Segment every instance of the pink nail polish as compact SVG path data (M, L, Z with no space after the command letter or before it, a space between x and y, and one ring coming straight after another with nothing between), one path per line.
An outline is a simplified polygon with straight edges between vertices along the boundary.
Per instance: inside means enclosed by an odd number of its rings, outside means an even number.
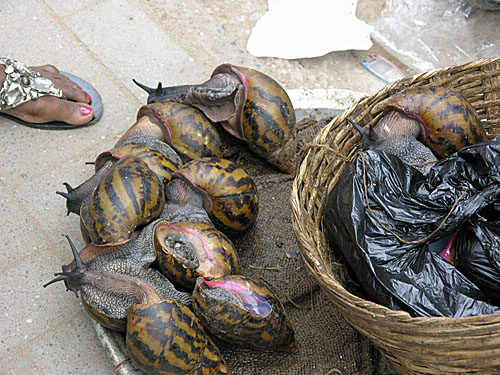
M81 115L85 116L90 114L92 112L92 108L87 106L82 106L81 105L80 110Z
M88 94L87 95L89 102L92 100L91 96Z

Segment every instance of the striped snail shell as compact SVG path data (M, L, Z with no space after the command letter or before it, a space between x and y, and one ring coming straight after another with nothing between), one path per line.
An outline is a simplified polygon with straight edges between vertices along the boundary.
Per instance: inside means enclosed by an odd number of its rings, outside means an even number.
M193 309L207 330L215 336L225 341L245 346L250 346L262 349L269 349L293 353L298 351L293 329L286 317L281 303L272 291L262 282L247 276L237 275L231 275L209 281L198 277L193 294Z
M140 108L137 115L138 119L145 116L152 117L159 119L169 127L171 135L171 145L176 151L184 162L201 157L222 157L221 142L218 132L212 124L201 111L189 105L173 102L164 102L145 105Z
M296 122L295 111L288 95L281 85L272 78L259 71L244 67L239 67L229 64L222 64L213 71L211 79L201 84L169 87L163 88L160 83L155 90L133 81L149 93L148 103L152 103L172 101L191 105L199 109L213 122L220 122L226 131L236 137L246 141L252 151L280 169L288 173L293 173L295 168L295 157L297 145Z
M68 290L77 292L87 285L92 285L97 288L115 295L120 295L132 301L131 306L126 309L126 345L130 358L139 370L148 375L197 374L231 374L223 358L210 338L206 335L200 322L191 310L178 302L170 299L164 299L154 287L140 279L132 276L108 271L88 269L79 259L77 250L73 249L77 267L72 271L67 271L55 274L56 278L44 285L44 287L58 281L64 281Z
M245 100L240 102L235 115L223 124L224 128L233 135L248 142L248 146L252 151L283 171L289 173L293 173L295 168L295 157L297 146L296 121L295 112L289 96L280 84L268 75L250 68L234 66L230 64L223 64L216 68L211 77L221 74L231 74L237 77L245 87Z
M176 374L231 374L213 341L204 332L203 327L198 319L191 310L170 300L164 300L151 303L134 304L128 311L127 322L126 344L131 359L142 372L152 375L161 374L167 375Z
M138 226L144 225L158 217L162 211L165 201L164 187L155 174L145 163L137 159L129 157L118 161L102 180L92 194L88 203L83 205L81 209L81 216L90 238L95 245L118 245L129 241L132 233Z
M163 221L156 226L154 236L154 244L157 255L157 263L161 272L177 286L193 290L197 277L201 276L209 280L233 273L240 273L235 249L229 238L210 224L185 222L173 223Z
M442 87L427 86L410 88L402 91L375 106L372 111L375 112L383 110L385 114L395 111L404 116L416 119L420 127L420 140L428 146L440 159L468 145L484 142L488 140L486 133L472 105L461 95L449 89Z
M115 162L126 157L133 157L140 160L146 164L148 168L154 172L162 184L167 184L170 180L172 175L182 164L170 159L160 152L152 148L136 144L132 144L123 146L116 147L109 151L104 152L98 155L95 162L95 166L96 174L108 161Z
M222 231L243 231L250 227L256 219L258 212L258 197L257 188L252 178L241 168L231 161L220 158L210 158L206 157L193 160L187 163L173 174L171 184L177 178L181 178L203 196L203 205L215 226ZM167 186L167 196L168 192L169 186Z

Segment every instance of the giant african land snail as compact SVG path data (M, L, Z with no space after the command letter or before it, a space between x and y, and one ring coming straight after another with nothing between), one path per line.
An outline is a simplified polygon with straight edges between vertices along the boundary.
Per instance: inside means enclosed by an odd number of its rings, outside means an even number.
M89 201L91 195L111 167L119 160L129 156L132 156L143 161L156 173L158 178L164 183L169 181L171 173L182 165L182 161L178 155L166 142L170 142L171 138L170 131L159 119L152 119L147 116L142 116L121 136L113 149L99 154L95 163L95 174L81 184L77 188L73 188L67 183L64 184L68 192L55 192L67 199L66 200L67 213L74 213L79 215L81 206Z
M404 90L390 98L377 104L372 111L376 112L383 110L384 115L375 126L371 126L367 131L349 120L362 135L361 147L368 149L379 149L400 157L405 163L425 164L454 152L465 146L487 141L486 133L472 105L461 95L443 87L417 87ZM429 172L431 165L427 164L419 168L425 175Z
M121 296L132 302L126 310L126 344L129 355L134 364L145 374L183 374L190 373L231 374L213 341L206 335L200 322L191 310L173 300L162 297L154 287L140 279L129 275L101 270L92 270L85 267L74 247L72 247L76 265L74 270L54 274L56 278L45 285L60 281L64 281L68 290L76 292L87 286L91 286L103 292Z

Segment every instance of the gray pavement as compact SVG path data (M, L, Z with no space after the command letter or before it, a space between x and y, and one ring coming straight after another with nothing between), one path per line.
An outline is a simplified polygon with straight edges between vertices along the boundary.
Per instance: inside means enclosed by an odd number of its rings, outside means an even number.
M1 212L0 241L0 306L0 374L112 374L113 368L98 340L89 318L74 294L65 292L62 284L45 289L41 285L71 259L70 251L63 234L69 234L80 249L83 245L79 230L79 218L75 215L66 216L65 201L54 192L63 189L63 181L76 186L91 175L93 166L83 164L93 160L99 152L111 148L119 137L134 121L138 107L145 102L146 94L132 83L132 78L154 87L160 79L165 86L201 82L208 78L214 67L225 62L257 68L278 80L287 89L310 88L336 88L372 93L386 85L362 68L358 60L368 51L349 51L334 53L315 59L287 60L254 57L245 50L246 42L255 23L267 10L267 0L148 0L36 0L2 0L0 10L0 55L12 57L29 65L53 64L90 82L101 94L104 104L104 116L95 126L68 131L46 131L24 127L4 118L0 118L0 202Z

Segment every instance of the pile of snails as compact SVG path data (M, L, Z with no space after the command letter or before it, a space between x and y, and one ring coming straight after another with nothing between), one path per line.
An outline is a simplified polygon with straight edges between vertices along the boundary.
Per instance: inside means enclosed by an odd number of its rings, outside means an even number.
M83 306L91 317L107 328L125 332L127 350L132 362L145 374L231 374L211 336L239 345L294 353L298 351L293 329L286 317L283 306L265 281L241 275L235 247L227 235L247 230L257 219L259 202L257 188L251 176L234 162L222 158L221 141L216 126L220 125L231 134L247 142L250 149L287 173L293 173L295 163L296 137L294 109L284 89L273 79L258 71L225 64L216 68L210 80L202 84L152 89L138 84L149 92L148 103L138 110L136 122L120 137L114 148L97 155L94 175L75 188L64 182L67 192L56 192L66 198L67 212L80 215L80 230L87 246L78 251L68 236L74 259L43 287L62 280L67 289L80 294Z

